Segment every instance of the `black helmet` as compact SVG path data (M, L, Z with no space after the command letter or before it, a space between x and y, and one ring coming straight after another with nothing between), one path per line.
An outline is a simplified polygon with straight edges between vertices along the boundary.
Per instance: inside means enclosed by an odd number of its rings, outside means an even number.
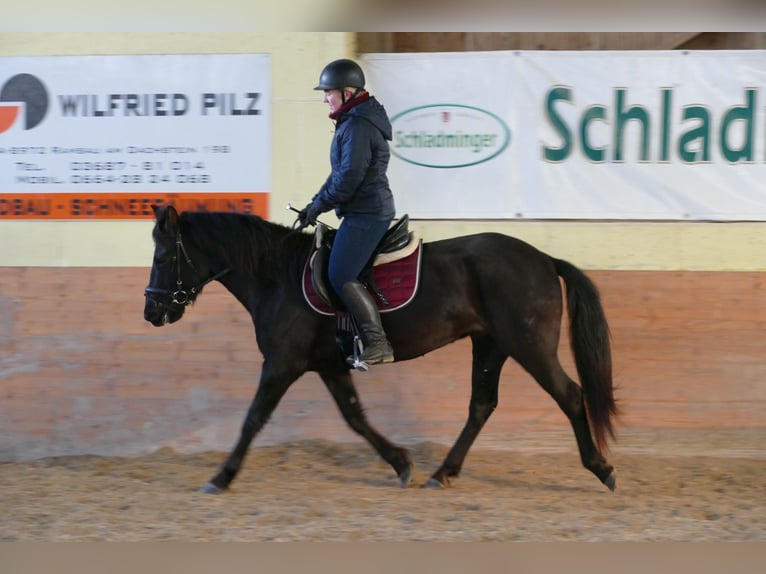
M347 87L353 87L359 89L364 88L365 83L365 79L363 71L357 63L348 59L338 59L326 65L320 75L319 84L313 89L321 90L341 89Z

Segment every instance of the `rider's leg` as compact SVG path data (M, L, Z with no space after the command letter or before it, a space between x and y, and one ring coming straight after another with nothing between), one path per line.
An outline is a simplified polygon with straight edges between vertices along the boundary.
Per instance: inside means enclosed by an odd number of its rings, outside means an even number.
M371 295L363 285L356 281L349 281L343 286L341 298L358 325L364 348L360 360L369 364L386 363L394 361L393 350L383 329L379 312L376 304Z
M353 216L344 218L334 240L330 256L328 272L330 284L354 318L361 331L362 341L366 347L361 359L369 363L393 361L393 353L383 330L377 306L371 295L359 281L358 276L371 257L376 247L390 225L391 219L381 220Z

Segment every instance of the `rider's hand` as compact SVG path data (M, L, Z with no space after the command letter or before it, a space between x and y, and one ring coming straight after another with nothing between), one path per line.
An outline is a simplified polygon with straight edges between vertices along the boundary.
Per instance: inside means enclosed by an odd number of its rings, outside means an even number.
M297 217L299 224L299 229L303 229L309 225L316 225L316 220L319 214L311 202L307 206L300 210Z

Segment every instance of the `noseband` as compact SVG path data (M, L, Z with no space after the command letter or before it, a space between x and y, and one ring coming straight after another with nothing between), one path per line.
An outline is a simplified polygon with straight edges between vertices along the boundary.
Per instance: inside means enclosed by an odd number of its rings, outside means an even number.
M186 250L179 231L176 237L176 254L177 274L176 289L172 291L167 289L162 289L149 286L145 288L145 296L150 297L154 295L166 296L170 298L171 303L186 306L191 303L193 295L197 294L204 286L213 281L218 279L230 271L232 268L227 268L220 272L190 288L188 291L184 289L181 277L181 253L194 274L199 278L199 275Z

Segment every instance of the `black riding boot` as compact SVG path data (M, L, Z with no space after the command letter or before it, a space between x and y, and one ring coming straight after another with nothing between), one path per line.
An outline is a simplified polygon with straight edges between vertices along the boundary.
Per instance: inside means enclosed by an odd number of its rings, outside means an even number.
M341 297L348 310L353 317L359 329L364 347L360 360L368 364L388 363L394 361L393 350L382 327L379 311L371 295L361 283L354 281L349 281L343 285ZM348 357L347 362L353 363L353 357Z

